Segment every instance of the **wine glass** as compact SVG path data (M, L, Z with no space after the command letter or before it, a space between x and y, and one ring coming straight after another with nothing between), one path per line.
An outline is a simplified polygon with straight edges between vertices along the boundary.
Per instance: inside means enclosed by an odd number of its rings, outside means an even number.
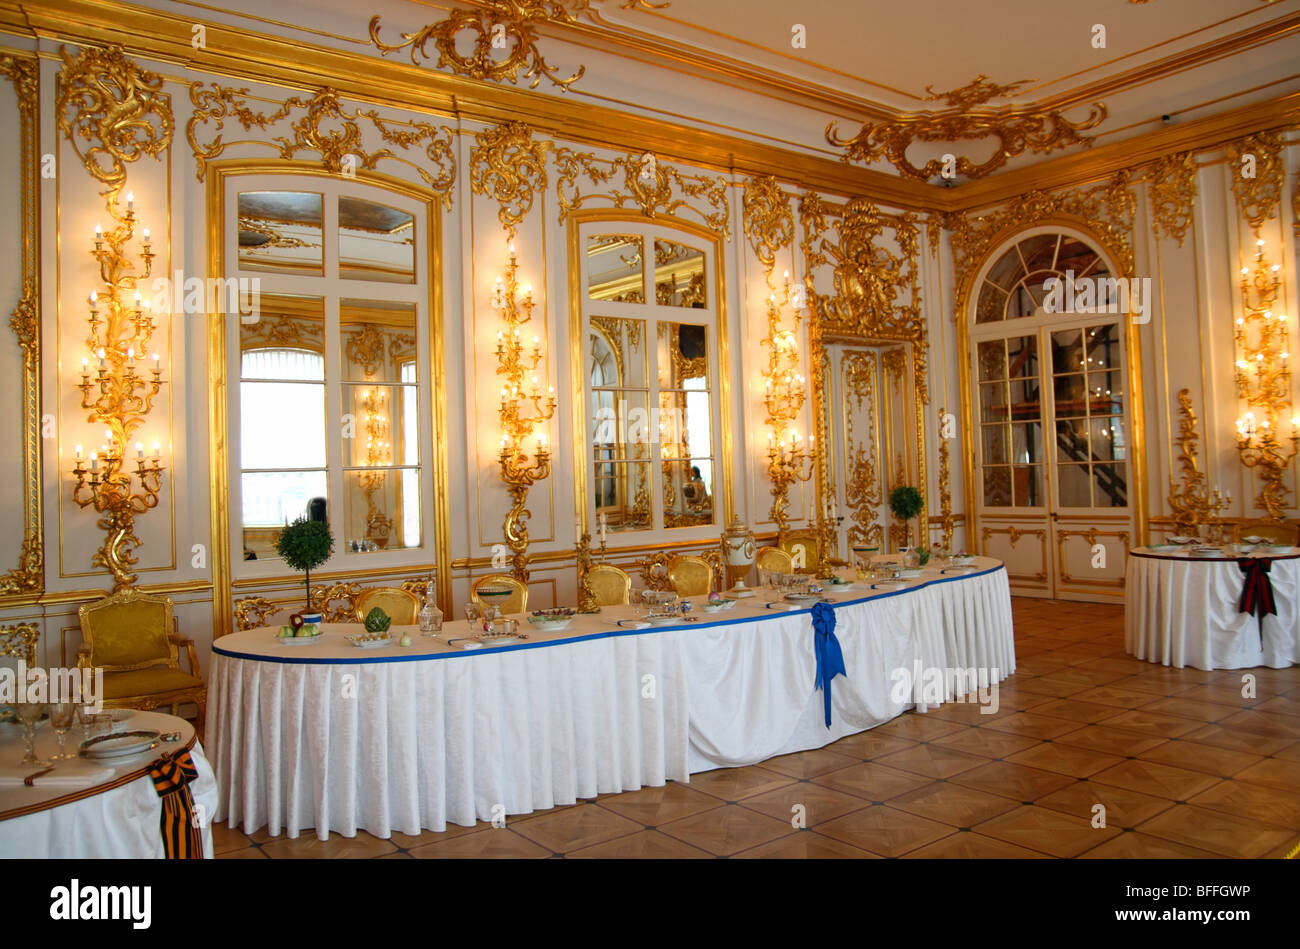
M52 756L50 760L69 760L75 758L75 755L69 755L65 748L66 735L72 726L77 705L71 701L51 702L49 708L51 723L55 731L58 747L58 753Z
M35 751L35 732L36 726L45 711L45 703L23 702L16 703L17 717L24 724L25 754L19 766L46 766L49 762L37 757Z

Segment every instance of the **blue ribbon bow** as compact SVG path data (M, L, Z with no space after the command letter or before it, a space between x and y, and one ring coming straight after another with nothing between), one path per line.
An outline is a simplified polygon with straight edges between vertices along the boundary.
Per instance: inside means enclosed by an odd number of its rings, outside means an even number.
M814 645L816 661L815 687L823 692L825 724L828 729L831 725L832 715L832 703L831 682L836 675L847 675L839 642L834 633L836 619L833 607L825 603L817 603L812 610L812 621L814 629Z

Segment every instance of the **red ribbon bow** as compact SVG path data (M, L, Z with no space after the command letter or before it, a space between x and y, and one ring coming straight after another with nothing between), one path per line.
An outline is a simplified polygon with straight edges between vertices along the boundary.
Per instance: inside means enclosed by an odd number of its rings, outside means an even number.
M194 815L194 802L188 785L197 779L198 774L188 749L182 749L171 755L164 755L150 766L150 776L162 801L160 828L164 846L164 857L170 859L203 859L202 834Z

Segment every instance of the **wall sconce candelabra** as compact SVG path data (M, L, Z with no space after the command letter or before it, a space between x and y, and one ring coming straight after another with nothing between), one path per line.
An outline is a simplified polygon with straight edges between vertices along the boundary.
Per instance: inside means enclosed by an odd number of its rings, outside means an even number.
M521 581L527 583L528 509L525 505L531 485L550 476L550 458L544 432L536 434L536 449L531 461L524 449L524 442L553 417L557 405L553 386L548 386L544 395L535 370L542 358L540 337L534 335L531 351L526 351L520 328L530 322L535 304L530 286L519 289L517 281L518 266L514 243L509 241L509 261L504 278L498 276L491 306L501 314L506 328L497 333L497 374L504 377L499 413L503 432L499 459L502 478L513 501L504 523L505 540L512 553L512 574Z
M146 420L164 382L158 351L149 352L149 342L156 326L148 305L136 288L139 280L149 279L153 256L149 229L140 231L139 264L129 251L138 227L132 192L127 194L124 214L115 198L107 207L118 224L106 233L96 224L92 251L104 289L90 292L87 345L98 364L92 373L89 357L82 359L82 408L90 411L89 421L105 426L105 443L85 461L80 444L75 449L73 500L82 508L91 507L102 516L98 523L108 536L91 561L106 568L114 575L115 591L130 586L137 578L130 568L139 561L132 552L141 544L134 531L135 517L157 505L163 470L158 441L153 443L152 457L146 459L143 442L135 441L135 471L126 469L128 447Z
M1241 271L1242 315L1237 319L1236 342L1238 353L1235 375L1239 397L1247 403L1249 409L1237 422L1237 445L1241 464L1256 471L1262 485L1255 503L1274 519L1283 520L1289 490L1283 481L1300 444L1300 418L1291 417L1290 448L1284 446L1280 430L1284 418L1291 414L1291 376L1289 368L1289 325L1285 314L1274 314L1273 309L1280 292L1279 265L1269 265L1265 257L1264 240L1258 240L1254 268L1243 267Z
M775 290L768 297L768 335L760 343L769 348L769 361L765 374L765 406L768 413L766 423L772 430L769 434L768 469L773 499L770 516L777 525L779 538L784 538L788 527L789 490L794 483L809 481L815 469L814 439L810 437L805 449L801 436L792 429L806 398L806 378L801 375L797 340L801 303L800 286L793 287L787 270L784 274L783 300L779 302ZM782 306L790 304L794 312L794 326L789 328L782 327Z

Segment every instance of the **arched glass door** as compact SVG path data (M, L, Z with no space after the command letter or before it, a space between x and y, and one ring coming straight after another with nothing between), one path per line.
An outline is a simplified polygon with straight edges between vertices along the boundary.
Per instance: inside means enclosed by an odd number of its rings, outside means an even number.
M973 294L971 367L973 423L975 427L975 496L981 550L1006 561L1016 593L1082 599L1111 599L1122 594L1124 561L1132 534L1131 487L1124 313L1115 305L1111 270L1104 256L1080 236L1042 227L1015 238L990 259Z

